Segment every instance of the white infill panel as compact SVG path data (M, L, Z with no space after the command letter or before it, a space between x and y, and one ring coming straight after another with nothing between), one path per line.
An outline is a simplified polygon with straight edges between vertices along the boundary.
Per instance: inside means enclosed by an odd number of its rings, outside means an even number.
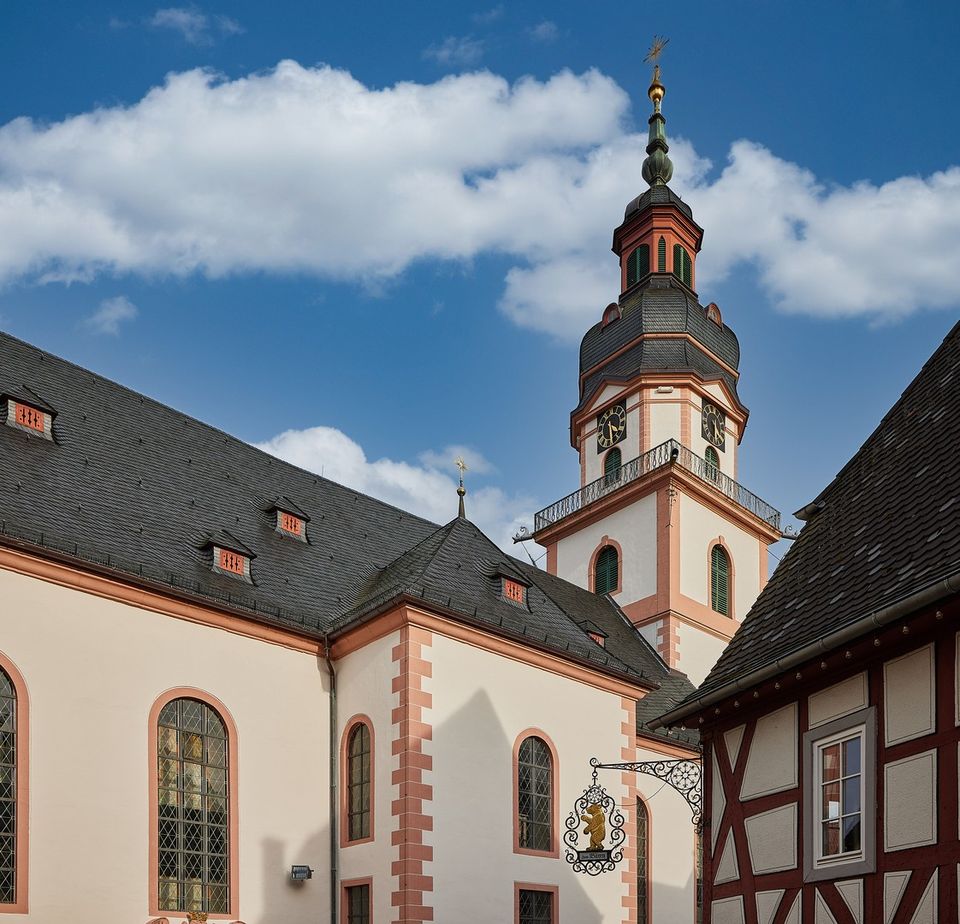
M937 751L934 749L884 765L884 846L887 851L901 850L935 843L937 836L936 803Z
M741 798L750 799L792 788L798 785L797 704L793 703L758 719L749 752L741 790Z
M848 908L856 924L863 924L863 880L859 879L855 879L836 883L835 885Z
M739 876L739 871L736 848L732 830L729 830L717 867L714 881L717 885L737 880Z
M745 729L745 725L741 725L729 730L724 733L724 738L728 756L732 768L736 765Z
M713 924L745 924L743 900L741 896L711 902L711 916Z
M867 679L865 671L811 695L808 700L808 713L809 727L813 728L857 711L867 706Z
M910 924L937 924L938 871L934 870L911 920Z
M798 891L797 895L795 897L792 905L784 921L784 924L801 924L800 914L801 910L801 892Z
M884 724L885 742L887 746L913 739L935 731L934 648L933 643L884 664Z
M784 889L770 891L756 892L756 899L758 924L771 924L779 907L781 901L784 894Z
M746 818L745 825L752 868L755 876L797 868L797 803L786 805Z
M716 843L719 830L726 804L725 792L719 770L715 750L712 755L712 789L711 812L712 839L711 852L716 853Z
M884 924L891 924L895 916L904 892L911 876L911 871L907 871L887 873L884 877Z
M815 913L814 924L837 924L836 920L826 903L818 889L815 896Z

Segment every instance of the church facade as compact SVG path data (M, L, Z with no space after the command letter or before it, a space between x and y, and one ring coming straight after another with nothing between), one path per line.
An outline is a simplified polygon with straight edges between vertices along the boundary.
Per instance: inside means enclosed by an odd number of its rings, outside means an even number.
M693 284L702 231L667 184L671 175L657 78L645 176L650 189L631 203L614 236L622 292L584 339L571 438L581 460L581 488L537 515L533 536L548 550L546 571L506 555L464 516L439 526L266 455L229 435L10 336L0 336L0 916L14 920L175 924L187 920L352 924L467 920L527 924L690 924L701 919L698 841L686 800L659 778L607 769L601 781L624 814L625 841L614 873L579 876L568 861L570 846L586 847L582 818L568 815L590 780L590 758L609 763L700 759L697 731L658 728L653 720L692 694L767 581L766 547L779 536L779 514L735 481L747 413L737 393L739 346L716 305L701 306Z

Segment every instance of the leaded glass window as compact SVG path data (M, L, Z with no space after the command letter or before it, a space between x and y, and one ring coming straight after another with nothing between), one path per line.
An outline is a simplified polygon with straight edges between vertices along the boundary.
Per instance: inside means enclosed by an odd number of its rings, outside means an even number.
M229 743L225 724L216 711L204 702L191 698L179 698L165 705L158 720L158 819L159 907L161 911L227 913L230 905L229 780Z
M646 807L642 800L636 799L637 824L637 920L638 924L649 924L649 874L650 866L649 819Z
M347 924L370 924L371 919L370 902L370 884L361 884L353 886L347 886L346 891Z
M633 250L628 258L627 271L627 287L633 286L650 271L650 249L648 244L641 244Z
M715 544L711 552L711 606L713 610L723 615L730 615L729 588L729 559L724 547Z
M704 896L703 879L703 839L698 832L695 836L696 840L695 845L695 861L696 865L695 872L695 924L702 924L703 918L703 900Z
M595 563L594 589L597 594L603 594L615 591L618 585L619 563L619 557L616 549L611 546L605 546L598 555Z
M348 742L347 790L348 806L348 840L353 841L370 837L371 807L371 739L369 727L361 721L352 729Z
M524 739L519 748L518 763L518 790L519 848L549 852L553 848L552 813L553 789L553 762L549 746L539 737L532 736Z
M17 900L16 884L17 784L17 738L16 715L17 699L15 687L7 673L0 669L0 904L12 904Z
M519 889L519 924L553 924L553 904L554 898L553 893L549 891L526 889Z

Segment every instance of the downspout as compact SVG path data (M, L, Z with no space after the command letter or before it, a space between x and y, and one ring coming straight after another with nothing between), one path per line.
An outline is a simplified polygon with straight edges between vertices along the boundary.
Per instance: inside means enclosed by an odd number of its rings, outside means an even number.
M338 781L339 777L337 711L337 677L330 653L329 636L324 636L324 653L330 680L329 715L330 783L329 787L330 849L330 924L338 924L339 877L338 860L339 855L338 816Z

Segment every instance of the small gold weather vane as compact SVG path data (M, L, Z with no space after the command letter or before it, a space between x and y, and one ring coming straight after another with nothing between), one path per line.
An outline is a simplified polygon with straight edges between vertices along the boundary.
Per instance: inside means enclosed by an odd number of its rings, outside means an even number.
M457 491L459 498L459 504L458 517L465 519L465 508L464 499L466 492L464 484L464 474L468 469L467 465L462 457L458 457L454 463L459 471L459 485Z
M654 65L651 85L648 90L648 96L654 104L655 111L659 111L660 103L665 93L665 89L660 81L660 70L659 59L670 39L662 36L655 36L644 61Z

